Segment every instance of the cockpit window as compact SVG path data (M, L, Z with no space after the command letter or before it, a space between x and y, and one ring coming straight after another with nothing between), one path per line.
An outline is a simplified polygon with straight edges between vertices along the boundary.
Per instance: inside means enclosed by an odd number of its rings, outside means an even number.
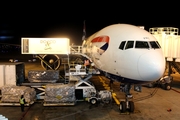
M161 48L161 46L158 41L155 42L158 44L159 48Z
M124 46L126 42L127 41L122 41L119 47L119 49L122 49L123 51Z
M146 41L136 41L135 48L149 48L148 42Z
M159 45L158 41L122 41L120 45L119 44L119 49L123 50L125 46L125 49L134 48L134 47L138 49L144 49L155 48L153 49L161 48L160 43ZM135 46L134 44L135 42Z
M126 45L125 49L133 48L134 42L135 41L128 41Z
M151 47L155 49L156 48L160 48L160 46L158 42L156 41L150 41L150 43Z

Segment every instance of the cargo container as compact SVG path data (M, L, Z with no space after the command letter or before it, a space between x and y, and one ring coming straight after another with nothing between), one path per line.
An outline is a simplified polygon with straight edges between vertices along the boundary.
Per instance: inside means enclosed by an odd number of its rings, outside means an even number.
M23 62L1 62L0 65L0 87L4 86L5 85L19 85L24 82L25 78L25 66Z

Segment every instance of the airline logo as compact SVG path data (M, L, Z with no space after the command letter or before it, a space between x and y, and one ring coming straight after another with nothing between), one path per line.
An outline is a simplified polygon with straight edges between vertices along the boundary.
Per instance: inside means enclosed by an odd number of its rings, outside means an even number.
M103 52L104 53L107 49L109 45L109 36L100 36L95 38L91 41L93 45L98 47L98 54L99 52L101 56Z

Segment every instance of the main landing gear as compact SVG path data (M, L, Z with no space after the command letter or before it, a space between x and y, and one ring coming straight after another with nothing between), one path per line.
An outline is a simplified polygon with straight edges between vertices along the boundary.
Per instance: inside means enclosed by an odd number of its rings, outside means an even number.
M134 112L134 108L135 110L134 106L134 102L132 101L133 97L130 93L131 85L132 84L126 84L128 83L124 84L126 83L121 83L120 86L120 90L125 93L125 100L124 101L120 101L119 109L121 113L124 113L128 111L129 112Z

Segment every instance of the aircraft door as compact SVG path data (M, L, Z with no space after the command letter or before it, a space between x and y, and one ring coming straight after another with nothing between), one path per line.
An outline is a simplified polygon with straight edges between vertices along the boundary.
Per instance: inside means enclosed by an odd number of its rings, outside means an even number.
M118 75L122 75L124 72L124 63L125 65L124 60L125 56L124 55L124 49L126 41L123 41L119 44L118 49L114 50L117 52L113 52L113 60L114 64L113 62L114 66L113 64L114 68L114 73Z

